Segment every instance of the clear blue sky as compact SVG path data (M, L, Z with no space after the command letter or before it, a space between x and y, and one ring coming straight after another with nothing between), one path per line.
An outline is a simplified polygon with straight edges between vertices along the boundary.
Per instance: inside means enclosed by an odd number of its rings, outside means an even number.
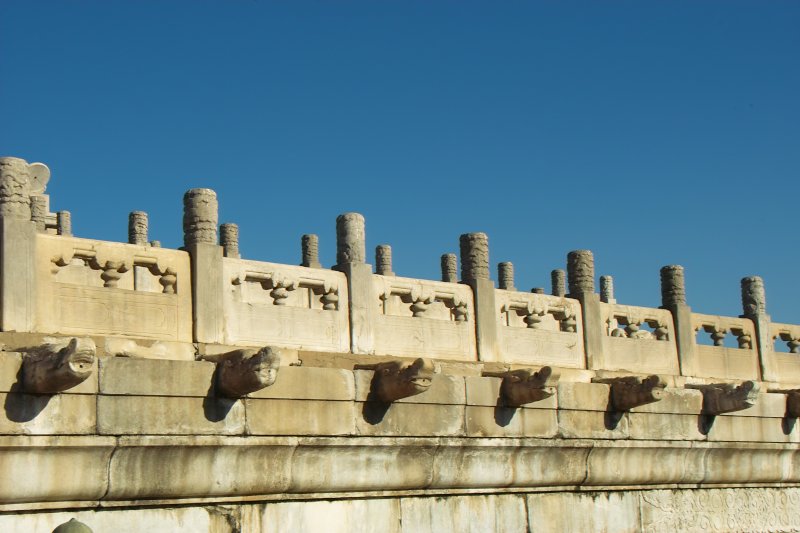
M169 247L180 247L182 195L190 187L211 187L219 193L222 220L240 224L242 252L249 259L298 263L301 233L319 233L323 264L335 261L335 215L354 210L366 215L368 245L393 244L395 270L400 275L438 279L440 254L458 249L458 234L476 230L489 233L492 263L514 261L518 287L549 286L549 270L564 265L567 251L583 247L595 251L597 274L614 274L619 302L659 306L659 267L675 262L686 266L689 303L698 312L739 315L739 278L757 273L765 278L773 320L800 323L800 282L797 209L800 175L800 2L765 1L605 2L262 2L64 2L0 1L0 153L47 163L51 169L51 207L73 211L73 229L78 236L125 241L129 210L149 211L151 236Z

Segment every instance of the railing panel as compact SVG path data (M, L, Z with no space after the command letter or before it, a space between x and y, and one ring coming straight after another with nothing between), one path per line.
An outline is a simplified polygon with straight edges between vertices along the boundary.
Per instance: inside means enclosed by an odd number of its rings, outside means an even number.
M188 342L192 342L192 325L190 265L189 255L183 251L44 234L38 234L37 239L37 329L41 332L82 335L108 335Z
M744 318L729 317L692 313L692 325L695 331L708 334L714 343L712 346L699 344L695 345L697 364L694 374L698 377L706 377L728 379L759 379L759 359L755 343L756 336L752 321ZM725 338L729 335L736 337L738 348L724 347Z
M778 376L781 382L795 383L800 383L800 326L787 324L775 323L771 323L771 337L773 345L784 344L786 348L785 351L774 350L774 360L777 365L777 370Z
M468 285L390 276L373 275L373 287L376 298L374 319L375 335L375 352L379 354L405 356L424 356L437 358L472 361L477 359L472 291Z
M625 305L600 303L604 328L602 360L594 364L598 369L617 370L625 370L642 373L669 374L679 374L679 367L672 314L667 310Z
M234 345L260 345L267 344L299 349L341 352L349 351L350 338L349 331L347 281L344 274L329 270L228 258L223 258L223 270L225 325L224 334L226 343Z
M516 364L549 365L573 368L585 368L581 309L579 301L569 298L504 290L496 290L496 299L498 322L498 337L502 361Z

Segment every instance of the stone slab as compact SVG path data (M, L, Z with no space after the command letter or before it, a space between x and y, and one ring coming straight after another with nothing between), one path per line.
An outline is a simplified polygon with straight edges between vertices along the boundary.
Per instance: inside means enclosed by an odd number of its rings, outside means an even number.
M204 398L210 391L215 367L214 363L203 361L179 361L144 359L120 357L100 359L100 393L106 395L169 396Z
M355 400L355 389L353 372L344 370L329 368L297 367L281 367L273 385L250 394L249 397L254 398L327 400Z
M648 440L706 440L706 436L702 431L702 423L699 415L688 415L657 413L636 413L632 412L627 415L628 421L629 435L631 439Z
M656 446L634 446L616 442L614 446L593 448L589 454L587 462L587 477L584 485L614 485L618 486L633 485L647 485L656 480L660 483L698 483L704 478L704 453L690 447L678 447L664 448Z
M91 528L93 532L136 533L146 531L153 533L197 533L201 532L230 533L234 531L227 523L224 516L220 513L215 514L212 510L198 507L186 508L113 510L94 511L82 510L63 512L34 513L23 515L0 515L0 531L8 533L50 532L56 527L74 518Z
M708 433L708 441L758 442L798 442L799 431L797 424L788 425L786 420L778 418L763 418L740 416L716 416Z
M401 529L400 499L367 499L365 500L350 500L270 503L264 505L261 521L263 525L261 531L265 533L282 533L286 532L301 533L372 533L377 531L389 533L399 533Z
M433 379L430 388L425 392L409 397L398 400L394 403L398 404L409 403L441 404L446 405L465 405L466 397L464 377L439 374L436 374ZM366 401L374 374L372 370L354 370L356 401Z
M539 533L586 532L593 531L611 533L639 531L639 502L635 493L606 493L596 492L594 493L544 493L527 495L528 525L530 531Z
M564 438L599 439L623 439L628 438L628 424L627 415L623 415L616 421L616 425L611 425L615 421L610 413L595 411L576 411L559 409L558 414L559 434Z
M668 387L664 389L662 399L656 402L651 403L636 407L630 410L631 413L660 413L671 414L698 415L702 410L703 396L701 391L693 389L685 389Z
M320 436L337 435L349 435L355 433L355 404L349 401L295 400L269 399L245 399L247 433L251 435L316 435Z
M356 430L359 435L380 436L460 436L464 434L464 427L465 409L463 405L420 404L404 403L394 403L386 410L382 405L364 402L356 402Z
M96 404L94 395L75 394L33 395L13 393L0 393L0 402L3 406L3 411L0 415L0 434L14 434L47 435L67 434L74 435L96 433Z
M511 495L478 495L476 496L453 496L442 498L401 498L402 533L524 533L529 530L525 518L525 496Z
M558 434L558 422L556 410L503 408L483 406L466 406L466 431L469 437L527 437L550 438Z
M557 400L559 409L587 411L605 411L608 407L610 388L608 384L594 383L559 383L558 387Z
M97 417L98 433L105 435L124 435L128 434L157 435L165 434L174 435L195 434L199 435L212 434L228 435L243 434L245 427L245 411L243 402L224 399L187 397L129 396L97 396Z

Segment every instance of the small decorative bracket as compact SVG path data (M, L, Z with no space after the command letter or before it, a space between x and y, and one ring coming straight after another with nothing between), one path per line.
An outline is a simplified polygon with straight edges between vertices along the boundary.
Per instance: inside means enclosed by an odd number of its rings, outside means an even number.
M374 364L365 364L355 365L355 369L361 369L374 370L371 391L380 402L388 403L425 392L430 388L435 371L434 364L430 359L418 358L412 362L404 361L393 361Z
M610 409L615 412L624 412L636 407L656 402L662 399L666 383L659 375L651 375L645 378L634 376L629 376L609 378L596 378L591 381L598 383L610 384Z
M280 364L280 352L276 349L268 346L258 350L252 349L241 349L221 354L210 356L204 356L204 359L215 362L217 366L215 375L216 383L216 391L218 395L236 399L269 386L275 382Z
M760 388L756 382L747 380L739 385L728 383L701 385L691 384L685 387L700 390L703 394L703 414L714 416L725 413L743 410L753 406L756 402Z
M503 372L488 372L484 371L482 375L488 377L498 377L502 378L500 393L502 404L509 407L517 407L551 397L556 391L556 386L560 377L559 372L553 372L552 367L546 366L536 371L529 369L521 369Z
M22 366L22 376L23 390L30 393L45 394L53 394L62 392L76 386L87 379L91 374L96 357L96 347L94 341L89 338L72 338L66 343L46 344L33 350L24 356Z

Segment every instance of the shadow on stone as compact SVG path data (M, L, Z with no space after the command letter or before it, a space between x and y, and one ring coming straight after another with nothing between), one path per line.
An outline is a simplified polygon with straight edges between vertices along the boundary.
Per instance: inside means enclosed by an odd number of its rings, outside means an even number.
M703 435L708 435L713 426L716 417L715 415L701 414L698 418L698 431Z
M25 394L22 385L22 368L20 367L16 377L16 381L10 388L4 403L4 408L6 416L10 421L21 423L28 422L36 418L47 406L53 395L49 394Z
M211 422L218 422L225 419L237 400L223 397L217 396L216 391L217 371L212 376L211 383L203 402L203 408L206 419Z
M511 422L518 409L517 407L511 407L503 405L499 399L494 409L494 419L497 425L504 427L508 426Z
M798 418L788 416L783 417L781 427L782 425L782 430L785 435L790 435L794 429Z
M604 425L607 430L615 430L626 413L622 411L616 411L613 407L612 393L613 391L612 387L609 387L609 397L604 415Z
M376 394L372 389L364 402L362 409L362 415L365 421L371 425L376 425L382 422L392 403L383 402L378 399ZM376 386L373 379L372 387Z

